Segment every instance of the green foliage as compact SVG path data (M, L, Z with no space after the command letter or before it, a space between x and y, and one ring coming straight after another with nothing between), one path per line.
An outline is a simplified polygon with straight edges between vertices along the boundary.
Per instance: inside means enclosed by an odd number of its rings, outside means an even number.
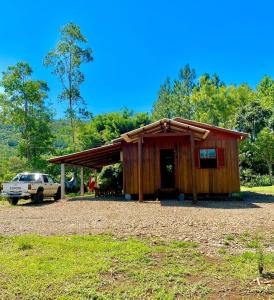
M80 104L84 104L84 100L81 96L80 90L80 86L85 80L84 74L81 71L81 65L92 61L93 60L91 48L85 48L82 46L87 44L87 40L80 31L80 27L73 23L69 23L61 28L61 37L55 48L46 55L44 62L45 66L49 66L53 68L52 73L58 77L62 86L62 90L59 96L60 100L67 101L68 103L68 107L66 111L66 116L70 121L73 145L75 142L75 137L77 113L76 108ZM78 111L83 112L83 109Z
M265 161L268 167L269 174L269 178L271 185L273 184L272 173L272 165L274 157L274 132L272 131L268 128L265 128L261 130L261 131L258 135L258 137L255 143L255 148L256 150L255 155L259 158Z
M271 110L272 110L273 113L274 105L274 82L269 76L265 76L257 86L258 96L260 100L261 104L264 109Z
M240 180L242 185L250 187L263 186L270 186L272 185L270 180L269 175L262 175L254 173L252 169L241 169L240 172Z
M258 243L254 246L256 246L257 262L258 268L258 272L261 276L263 274L264 266L264 256L263 245L262 247L261 243Z
M148 124L150 123L150 116L146 113L134 113L128 110L129 109L125 109L120 112L116 112L104 114L100 114L96 116L89 121L82 124L79 131L78 135L80 143L82 149L86 149L99 146L106 144L110 142L114 139L119 137L121 134Z
M244 106L240 106L237 119L237 124L236 126L239 131L242 131L250 134L250 138L253 143L256 139L260 131L264 128L268 126L270 117L272 116L272 110L263 108L259 100L254 100L256 101L251 102Z
M4 94L1 95L0 100L0 112L2 121L13 128L19 137L18 150L21 157L26 159L28 164L33 168L39 168L41 163L41 155L51 152L51 147L52 137L49 126L51 115L45 104L48 89L47 84L43 81L31 79L33 69L26 63L20 62L13 66L9 66L3 74L1 85L4 89ZM16 145L16 138L13 142L12 145Z
M211 76L207 73L203 75L196 82L195 70L186 65L180 72L178 79L172 81L168 78L160 88L157 101L153 104L152 120L157 120L165 117L169 118L180 117L191 119L211 124L228 128L235 128L237 115L240 107L247 104L255 99L255 93L247 84L242 84L237 87L232 85L227 86L222 82L217 74Z
M218 126L230 128L234 125L230 121L231 117L235 111L236 104L234 98L230 96L229 90L230 89L220 82L219 77L216 75L211 78L208 74L202 76L199 80L199 85L193 90L192 100L195 106L194 119L200 121Z
M101 171L98 176L98 183L99 187L103 189L110 190L122 189L123 185L122 165L120 164L114 164L116 165L107 166L103 167Z
M152 116L153 120L158 120L162 118L184 117L189 119L193 118L193 104L190 98L191 95L196 83L195 81L196 77L195 70L190 68L191 67L187 64L184 68L180 70L178 78L171 83L169 78L167 78L163 85L161 85L157 101L153 105L153 109Z
M229 234L224 238L228 241L232 241L235 240L235 236L233 234Z
M28 170L28 164L26 160L27 159L16 157L17 156L12 156L4 161L3 159L0 165L0 182L7 181L11 180L16 174L23 171Z

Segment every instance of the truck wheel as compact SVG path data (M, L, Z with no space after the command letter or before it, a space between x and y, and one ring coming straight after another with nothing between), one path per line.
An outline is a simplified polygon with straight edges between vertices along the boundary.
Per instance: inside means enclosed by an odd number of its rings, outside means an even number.
M61 189L59 186L58 189L55 195L54 196L54 200L57 201L61 199Z
M9 198L8 199L9 203L12 205L17 205L17 204L19 200L19 198L13 197Z
M44 192L43 188L38 188L37 193L33 196L35 197L32 197L34 203L39 203L43 202L44 198L43 190Z
M37 194L37 202L39 203L43 202L44 198L44 196L43 191L38 191Z

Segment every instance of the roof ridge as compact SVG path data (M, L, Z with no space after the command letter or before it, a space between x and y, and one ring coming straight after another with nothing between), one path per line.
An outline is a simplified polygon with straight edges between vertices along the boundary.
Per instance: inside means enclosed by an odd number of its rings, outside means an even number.
M172 119L179 122L180 122L184 124L192 123L197 125L197 126L201 125L207 127L211 129L214 129L225 132L239 136L240 136L243 138L250 136L248 134L248 133L241 132L236 130L229 129L222 127L206 123L194 120L187 119L179 117L176 117Z

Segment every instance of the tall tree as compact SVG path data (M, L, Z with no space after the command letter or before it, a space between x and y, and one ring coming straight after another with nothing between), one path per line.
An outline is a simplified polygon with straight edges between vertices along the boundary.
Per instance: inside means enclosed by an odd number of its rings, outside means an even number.
M177 105L177 108L175 114L179 117L183 117L189 119L193 119L194 107L190 97L195 86L196 73L195 70L190 68L189 64L187 64L184 68L180 70L178 78L174 82L174 92Z
M58 77L62 86L62 90L59 96L60 100L68 102L68 107L66 111L66 115L70 122L73 146L75 143L76 124L77 114L76 108L85 103L80 92L80 86L84 81L85 78L83 72L81 72L81 64L93 61L92 53L92 49L83 47L87 44L87 40L80 31L80 27L73 23L69 23L61 28L61 37L55 48L46 55L44 62L45 65L53 68L52 73Z
M175 111L174 107L175 105L174 96L171 84L169 78L167 78L164 83L160 87L159 93L158 94L158 98L153 105L152 117L154 121L162 118L170 118L175 117Z
M154 120L166 117L166 118L181 117L192 119L193 117L193 104L190 97L194 88L196 83L195 81L196 75L195 70L190 68L188 63L184 68L180 70L178 78L172 81L168 77L162 86L161 86L158 95L158 97L153 106L152 116Z
M42 154L48 153L51 147L52 137L49 125L51 114L45 106L44 102L47 97L48 88L46 82L39 80L34 80L31 78L32 70L28 63L20 62L15 65L8 67L7 71L3 72L3 77L0 85L4 88L4 94L0 98L0 111L2 120L6 123L14 126L21 135L19 146L19 152L21 156L26 158L28 163L33 167L35 167Z

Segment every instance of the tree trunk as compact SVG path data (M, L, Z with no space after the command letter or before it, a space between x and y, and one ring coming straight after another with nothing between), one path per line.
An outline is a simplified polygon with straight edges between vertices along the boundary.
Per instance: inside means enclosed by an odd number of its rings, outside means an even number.
M273 163L269 162L268 163L269 174L270 184L273 185L272 172L272 164Z
M70 120L72 132L72 140L74 149L75 151L75 132L73 116L73 106L72 89L72 78L71 74L72 70L72 59L71 54L70 52L69 63L69 71L68 75L69 89L69 98L70 116Z

